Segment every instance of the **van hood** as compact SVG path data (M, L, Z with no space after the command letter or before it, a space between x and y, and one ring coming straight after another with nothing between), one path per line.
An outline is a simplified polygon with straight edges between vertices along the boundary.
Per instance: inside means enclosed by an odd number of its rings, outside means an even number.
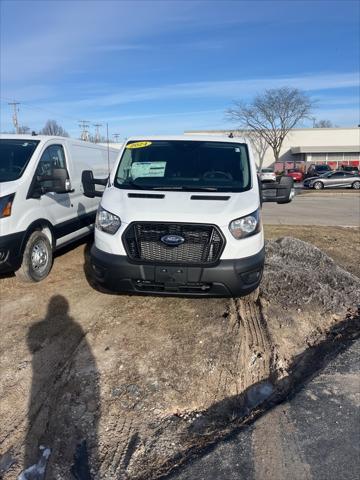
M250 214L259 208L259 196L258 191L254 189L244 192L198 192L139 190L125 190L114 187L108 187L104 193L101 204L104 209L119 216L123 224L127 224L136 221L171 222L207 223L223 226L227 225L233 220ZM153 195L163 196L163 198L150 197Z
M18 187L19 183L19 181L17 180L15 181L4 182L0 182L0 197L15 193Z

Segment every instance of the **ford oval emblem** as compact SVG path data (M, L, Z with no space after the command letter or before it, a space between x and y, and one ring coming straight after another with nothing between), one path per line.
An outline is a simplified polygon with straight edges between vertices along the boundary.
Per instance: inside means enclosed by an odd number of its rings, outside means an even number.
M179 235L169 234L162 237L161 236L161 241L165 244L169 246L178 246L184 243L185 241L185 239L181 236Z

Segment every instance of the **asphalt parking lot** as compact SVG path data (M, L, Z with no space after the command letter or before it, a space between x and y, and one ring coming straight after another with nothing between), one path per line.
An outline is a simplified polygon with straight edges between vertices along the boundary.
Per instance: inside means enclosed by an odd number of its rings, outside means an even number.
M290 204L279 205L268 203L264 203L262 212L264 224L273 225L299 225L360 227L360 194L349 191L349 193L332 192L310 193L295 196L294 200Z
M346 480L360 478L360 432L359 417L358 408L360 404L359 378L360 372L358 359L360 354L360 341L358 340L347 349L327 358L323 370L308 382L293 396L287 401L271 410L256 422L214 445L200 456L196 457L178 472L170 476L168 480L246 480L287 480L291 478L295 480ZM271 442L265 441L271 437Z

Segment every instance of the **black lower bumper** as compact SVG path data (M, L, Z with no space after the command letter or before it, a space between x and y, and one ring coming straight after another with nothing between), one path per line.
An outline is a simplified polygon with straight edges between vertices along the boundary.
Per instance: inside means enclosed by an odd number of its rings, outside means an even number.
M0 237L0 273L5 273L17 270L21 265L22 259L22 246L24 238L25 232L19 232L17 233L1 236Z
M93 246L91 250L91 267L96 280L107 288L120 292L125 292L170 295L236 297L245 295L256 289L261 280L265 253L263 248L257 255L241 259L220 261L216 266L208 267L178 266L150 264L136 264L129 262L128 257L106 253Z

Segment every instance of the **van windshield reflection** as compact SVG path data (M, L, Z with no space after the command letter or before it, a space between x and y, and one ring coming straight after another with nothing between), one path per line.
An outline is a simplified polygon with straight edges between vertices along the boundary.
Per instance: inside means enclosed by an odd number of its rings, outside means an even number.
M147 141L141 140L128 143L120 160L114 183L117 188L128 189L172 190L195 191L221 191L236 192L248 190L251 185L251 179L248 154L246 144L227 142L215 142L179 140L163 140Z
M19 179L24 172L39 142L38 140L1 139L0 140L0 182L7 182Z

